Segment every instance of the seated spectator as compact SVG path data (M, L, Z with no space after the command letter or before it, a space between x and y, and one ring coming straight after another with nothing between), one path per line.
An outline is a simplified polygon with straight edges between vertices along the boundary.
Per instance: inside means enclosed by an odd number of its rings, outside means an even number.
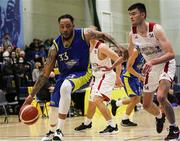
M41 68L41 63L40 62L36 62L35 65L35 66L32 72L32 79L34 83L36 82L40 74Z
M3 62L3 56L4 48L0 46L0 62Z

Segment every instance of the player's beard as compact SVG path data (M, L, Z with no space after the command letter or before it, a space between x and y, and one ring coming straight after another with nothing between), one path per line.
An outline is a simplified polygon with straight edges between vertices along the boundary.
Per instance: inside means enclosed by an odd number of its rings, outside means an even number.
M68 37L63 36L63 39L67 41L67 40L71 39L71 38L73 35L73 30Z

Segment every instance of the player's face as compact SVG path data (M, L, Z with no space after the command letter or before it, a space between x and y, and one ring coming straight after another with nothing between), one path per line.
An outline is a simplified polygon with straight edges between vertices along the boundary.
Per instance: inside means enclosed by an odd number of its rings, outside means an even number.
M72 37L73 33L74 25L71 21L70 19L66 18L65 19L61 19L59 23L59 26L60 32L64 39L68 39Z
M134 9L134 10L129 11L129 14L131 22L133 26L136 26L142 23L145 18L143 17L145 17L145 13L140 12L138 9Z

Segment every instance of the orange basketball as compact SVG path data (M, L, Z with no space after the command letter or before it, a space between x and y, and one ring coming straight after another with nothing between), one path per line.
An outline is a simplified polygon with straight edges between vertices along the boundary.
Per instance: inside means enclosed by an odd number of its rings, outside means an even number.
M20 110L20 120L25 124L26 124L30 125L34 123L38 120L39 116L37 108L33 107L35 106L30 105L27 105L23 106Z

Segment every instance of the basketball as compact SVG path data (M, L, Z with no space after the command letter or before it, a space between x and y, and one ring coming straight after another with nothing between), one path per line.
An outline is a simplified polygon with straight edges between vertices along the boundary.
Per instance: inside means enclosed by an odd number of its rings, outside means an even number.
M20 110L20 120L25 124L32 125L33 124L38 120L39 116L37 108L33 107L35 106L30 105L27 105L23 106Z

